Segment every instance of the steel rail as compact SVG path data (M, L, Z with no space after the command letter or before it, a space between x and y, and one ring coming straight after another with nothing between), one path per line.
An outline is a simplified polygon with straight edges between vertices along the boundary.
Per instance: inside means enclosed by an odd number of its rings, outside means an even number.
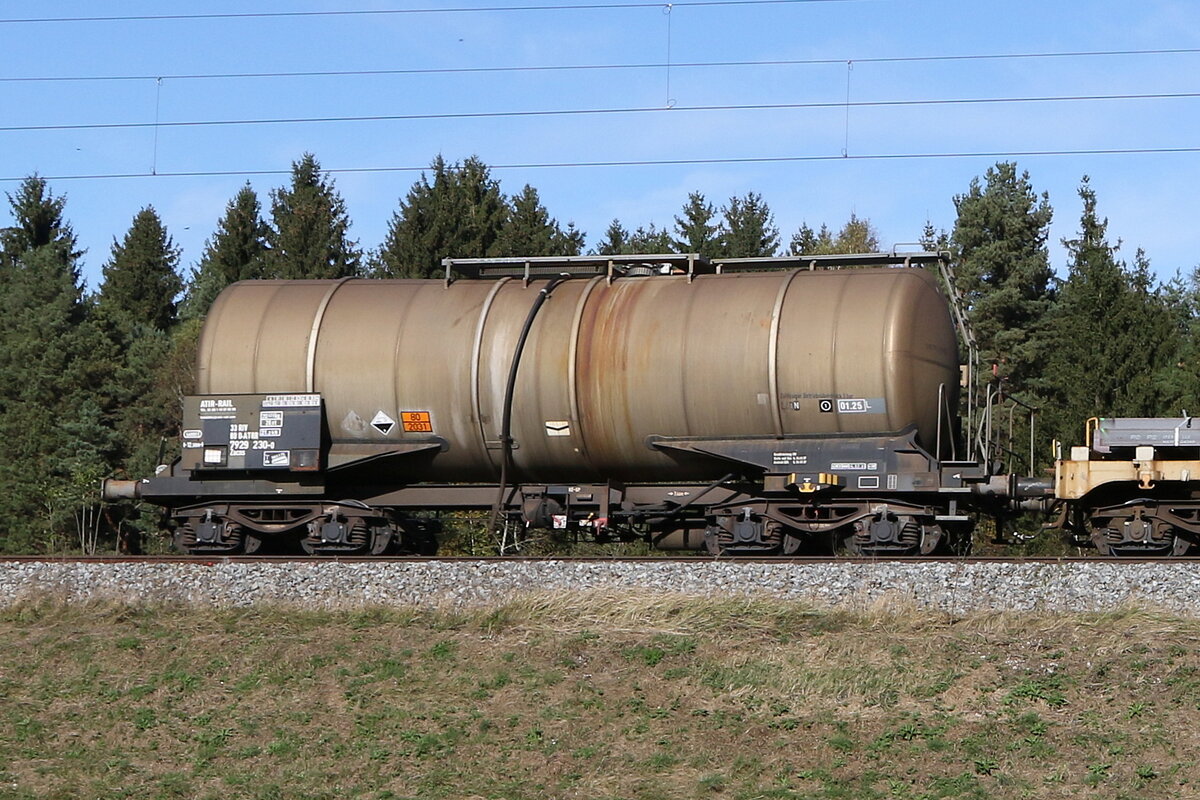
M770 563L803 565L826 564L881 564L888 563L937 564L954 563L968 565L1005 564L1099 564L1197 564L1200 556L1144 557L1067 556L737 556L686 555L682 556L365 556L243 555L153 555L131 556L107 555L79 556L15 555L0 557L0 565L37 563L116 564L191 564L199 566L241 563L293 564L344 563L630 563L708 564L712 563L735 564L741 563L754 564Z

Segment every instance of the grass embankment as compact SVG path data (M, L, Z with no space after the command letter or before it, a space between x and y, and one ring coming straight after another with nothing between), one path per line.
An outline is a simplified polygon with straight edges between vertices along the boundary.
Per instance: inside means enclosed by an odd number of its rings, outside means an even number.
M1200 623L1135 612L1102 616L923 618L914 613L828 614L781 602L590 596L534 600L465 616L435 612L301 613L277 608L221 612L115 607L69 608L48 604L0 612L0 797L272 798L672 798L1176 797L1200 794Z

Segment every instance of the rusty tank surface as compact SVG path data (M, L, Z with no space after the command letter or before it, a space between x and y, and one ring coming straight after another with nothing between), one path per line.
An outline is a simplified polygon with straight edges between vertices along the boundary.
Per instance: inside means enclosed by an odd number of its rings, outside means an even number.
M532 324L521 357L512 399L512 478L527 481L675 481L718 477L713 461L654 445L662 439L747 439L896 432L915 426L917 442L930 450L938 437L939 403L947 407L960 379L954 326L933 278L925 269L806 270L577 279L556 284ZM394 463L390 479L398 481L495 481L501 465L501 423L508 373L523 325L547 281L507 277L489 281L395 280L259 281L234 284L220 295L207 318L198 355L198 394L318 393L325 403L332 466L431 441L441 443L436 455L412 464Z

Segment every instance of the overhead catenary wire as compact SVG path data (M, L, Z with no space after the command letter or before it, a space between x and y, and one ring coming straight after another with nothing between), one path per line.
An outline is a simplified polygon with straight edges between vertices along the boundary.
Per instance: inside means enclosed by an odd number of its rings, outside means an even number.
M401 9L365 9L301 11L222 12L212 13L120 15L8 18L0 18L0 24L127 22L195 20L226 20L249 19L409 15L489 13L513 13L539 11L618 10L642 9L657 10L665 6L664 2L618 2L614 3L585 3L436 7L428 7ZM842 2L858 2L862 0L683 0L672 4L678 7L752 6L795 5Z
M93 123L74 123L0 126L0 133L43 131L59 131L157 128L186 128L212 126L247 126L289 124L348 123L402 121L513 118L662 113L809 110L877 107L910 107L989 104L1107 101L1172 100L1200 98L1200 92L1179 92L1175 93L1147 93L977 98L949 98L843 101L764 104L735 104L676 106L639 106L581 109L555 109L420 113L271 118Z
M463 67L236 72L155 74L61 75L0 76L0 83L45 82L89 82L214 80L397 76L580 71L688 69L841 65L851 62L861 64L878 64L999 60L1129 57L1200 54L1200 48L1161 48L1155 49L956 54L941 55L739 60L679 62L675 61L596 64L523 65Z
M706 158L502 163L488 164L490 170L659 167L676 166L760 164L842 161L931 160L939 159L1057 157L1136 155L1167 155L1200 154L1200 146L1192 147L1163 147L1009 150L912 153L832 154ZM69 181L155 178L246 177L284 175L292 174L290 168L175 171L80 174L38 175L44 180ZM331 174L412 173L429 170L429 165L415 166L389 166L322 168L323 172ZM28 176L0 177L0 183L25 181Z
M1123 148L1005 152L881 153L849 154L849 111L853 108L1019 103L1085 102L1196 99L1200 92L874 100L850 101L848 82L845 101L790 103L675 106L670 95L669 70L682 69L823 65L877 64L1022 59L1137 57L1200 54L1200 48L1171 48L909 55L844 58L773 59L675 62L671 57L670 10L674 7L788 5L832 0L685 0L667 3L581 3L441 8L383 9L301 12L241 12L235 13L0 19L0 23L243 18L253 17L360 16L375 14L403 14L590 9L659 9L668 15L667 56L664 63L529 65L423 68L242 72L147 75L1 76L0 83L63 81L154 81L159 89L163 81L397 75L414 75L640 69L668 69L667 106L604 108L512 110L215 120L181 120L0 126L0 132L97 130L95 129L154 129L156 139L159 129L210 126L272 125L502 118L704 112L740 112L815 109L845 109L847 116L842 152L836 156L824 154L727 158L613 160L491 165L495 169L586 168L697 164L778 163L805 161L1095 155L1197 152L1195 148ZM157 171L157 141L149 174L137 172L43 176L60 180L97 180L125 178L287 174L284 169ZM347 173L420 171L429 167L369 166L326 170ZM0 178L4 182L24 178Z

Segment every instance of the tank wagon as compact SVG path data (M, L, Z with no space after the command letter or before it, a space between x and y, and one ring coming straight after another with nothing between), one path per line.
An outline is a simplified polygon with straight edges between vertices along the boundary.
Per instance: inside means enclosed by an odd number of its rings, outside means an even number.
M497 518L603 539L643 537L660 547L738 554L799 552L840 548L863 554L929 554L969 542L971 514L1015 493L1012 479L993 475L986 460L963 449L963 429L975 424L959 413L960 359L953 309L937 282L949 271L943 253L708 261L693 255L446 260L444 280L253 281L235 284L222 292L209 313L199 344L196 396L185 398L181 457L149 479L106 483L107 497L136 497L166 508L176 527L176 544L189 553L251 553L270 542L294 541L310 553L380 553L428 545L426 511L491 509Z

